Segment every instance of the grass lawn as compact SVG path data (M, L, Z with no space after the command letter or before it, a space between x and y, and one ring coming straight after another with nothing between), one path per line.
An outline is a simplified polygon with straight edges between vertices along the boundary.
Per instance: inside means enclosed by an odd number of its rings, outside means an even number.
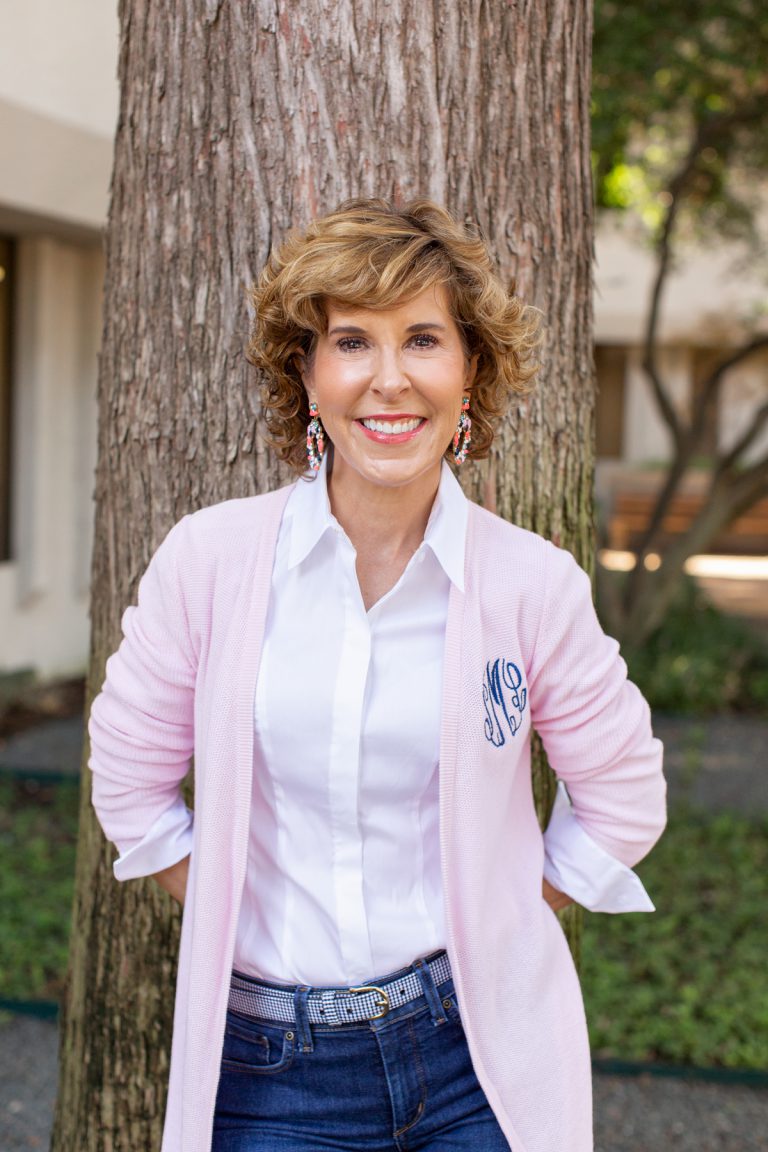
M658 847L637 869L657 908L657 913L619 916L585 914L582 978L594 1056L709 1066L768 1068L768 972L765 924L768 904L768 817L751 821L728 814L676 813ZM75 785L50 786L36 790L0 781L0 999L57 999L63 989L73 881L78 799Z

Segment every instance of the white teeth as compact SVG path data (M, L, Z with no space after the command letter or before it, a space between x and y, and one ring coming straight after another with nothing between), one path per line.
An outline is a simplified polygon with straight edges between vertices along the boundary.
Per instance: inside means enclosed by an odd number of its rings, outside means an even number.
M423 421L419 418L397 421L393 422L389 421L382 421L370 419L363 419L362 422L366 428L385 434L395 435L401 433L415 430Z

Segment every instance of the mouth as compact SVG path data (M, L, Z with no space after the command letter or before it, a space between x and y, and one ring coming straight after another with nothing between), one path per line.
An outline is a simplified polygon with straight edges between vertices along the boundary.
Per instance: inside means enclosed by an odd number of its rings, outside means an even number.
M415 437L427 423L426 418L408 416L386 417L377 416L368 418L363 418L356 421L367 437L381 443L402 443Z

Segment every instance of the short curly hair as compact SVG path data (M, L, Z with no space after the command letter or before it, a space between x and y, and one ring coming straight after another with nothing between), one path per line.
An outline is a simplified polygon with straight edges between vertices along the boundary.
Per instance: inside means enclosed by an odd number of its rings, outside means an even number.
M537 367L531 356L538 342L539 314L504 287L480 233L456 221L445 209L423 198L397 207L384 199L356 199L343 202L336 210L311 222L305 230L292 232L280 247L273 251L252 293L254 316L247 352L248 359L263 372L262 399L267 438L280 458L300 474L306 470L306 428L309 417L308 403L300 368L312 355L317 339L327 331L327 304L385 310L400 304L432 285L445 284L452 315L460 331L467 357L478 356L471 403L472 437L468 458L487 457L497 425L513 392L526 392Z

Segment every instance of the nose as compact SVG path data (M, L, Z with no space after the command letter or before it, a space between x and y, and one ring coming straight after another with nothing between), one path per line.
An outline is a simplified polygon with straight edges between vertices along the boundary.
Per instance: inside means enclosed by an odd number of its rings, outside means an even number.
M383 346L379 352L371 386L373 390L385 399L392 399L410 387L410 381L403 371L398 348Z

